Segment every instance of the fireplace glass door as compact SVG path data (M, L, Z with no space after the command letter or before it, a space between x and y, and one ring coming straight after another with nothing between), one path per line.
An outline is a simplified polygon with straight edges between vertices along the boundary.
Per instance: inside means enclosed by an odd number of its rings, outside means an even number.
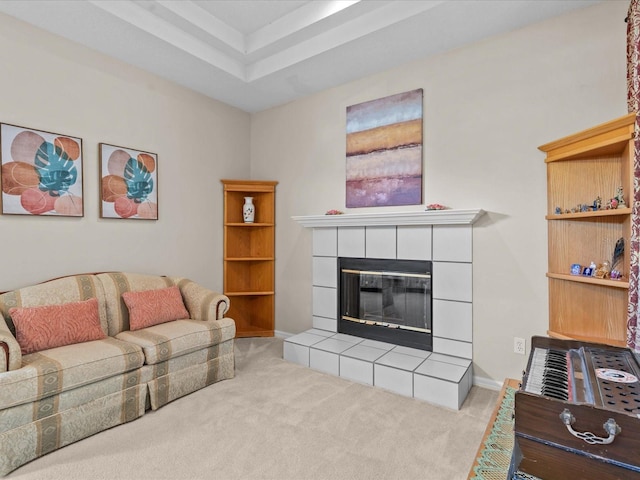
M431 262L421 261L341 258L339 268L339 331L377 340L430 350L431 342L431 308L432 304L431 285Z

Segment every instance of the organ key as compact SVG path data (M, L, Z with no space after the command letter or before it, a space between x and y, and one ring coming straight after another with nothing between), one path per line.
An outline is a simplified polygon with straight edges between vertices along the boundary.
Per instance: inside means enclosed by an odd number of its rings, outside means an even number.
M564 400L568 400L570 396L569 385L569 372L571 367L567 353L551 349L546 349L538 347L534 349L530 367L530 373L525 386L525 390L532 393L540 395L544 395Z

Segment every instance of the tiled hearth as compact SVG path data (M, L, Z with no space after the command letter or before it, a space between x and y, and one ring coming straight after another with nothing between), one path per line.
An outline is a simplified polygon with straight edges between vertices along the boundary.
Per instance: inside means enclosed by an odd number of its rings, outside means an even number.
M405 396L414 397L453 409L459 409L472 385L472 372L470 360L385 343L318 329L312 329L303 333L287 338L284 344L284 358L289 361L303 365L332 375L383 388Z
M472 385L472 268L472 225L484 212L480 210L446 210L424 212L294 217L303 226L313 228L313 329L287 338L284 345L284 359L331 374L386 389L454 409L459 409ZM433 353L337 333L337 257L431 260L433 264Z

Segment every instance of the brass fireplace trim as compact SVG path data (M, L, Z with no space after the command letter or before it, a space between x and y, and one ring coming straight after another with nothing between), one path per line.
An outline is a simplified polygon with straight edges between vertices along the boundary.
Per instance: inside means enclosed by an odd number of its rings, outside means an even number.
M369 325L373 325L385 327L390 328L407 330L419 332L424 333L431 333L431 329L423 329L415 327L407 326L385 322L381 322L370 320L365 320L353 317L343 315L341 318L344 320L351 321L357 323Z

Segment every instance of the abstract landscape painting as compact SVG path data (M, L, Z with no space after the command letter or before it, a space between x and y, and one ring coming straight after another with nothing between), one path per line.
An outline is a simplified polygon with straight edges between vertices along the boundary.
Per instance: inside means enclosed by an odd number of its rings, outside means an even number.
M73 137L1 123L0 132L2 175L2 214L11 214L83 217L83 188L82 139Z
M423 89L419 89L347 107L346 121L347 131L346 176L346 208L378 206L414 205L422 204L422 145Z
M99 153L101 178L101 218L158 220L157 155L152 153L145 152L123 147L100 143L100 149Z

